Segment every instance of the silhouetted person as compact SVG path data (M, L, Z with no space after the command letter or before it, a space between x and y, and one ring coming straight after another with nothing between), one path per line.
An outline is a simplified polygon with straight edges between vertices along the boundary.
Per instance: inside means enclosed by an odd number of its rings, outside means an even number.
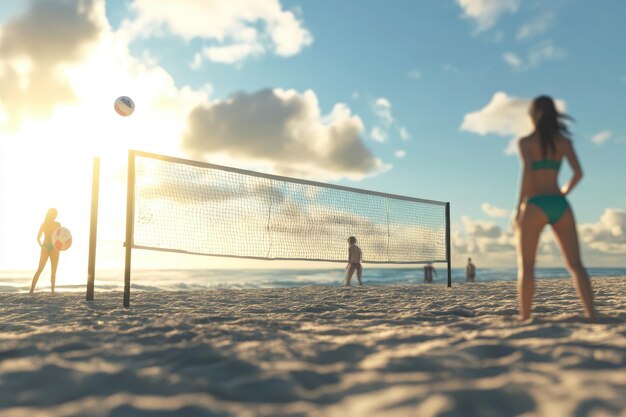
M353 273L356 271L359 285L360 287L362 284L362 267L361 263L362 257L362 252L360 248L356 245L357 240L353 235L348 238L349 247L348 254L348 264L346 265L346 269L345 286L349 287Z
M476 269L475 265L472 262L471 258L468 258L468 262L466 268L466 282L475 282Z
M582 170L570 139L566 136L570 133L562 120L569 117L561 114L556 110L553 100L548 95L535 98L530 108L530 116L535 127L534 132L518 141L518 145L522 166L521 183L519 201L515 221L517 240L518 264L518 283L520 320L530 319L534 287L534 270L536 253L540 234L545 225L550 224L559 243L566 261L566 266L574 278L579 296L582 301L586 315L591 321L595 320L590 279L581 261L576 225L572 209L566 198L582 177ZM558 184L558 172L563 159L567 160L573 172L572 178L560 188Z
M38 268L33 278L30 290L30 293L33 293L39 277L45 266L49 257L51 263L51 292L54 293L55 287L56 274L59 258L59 251L54 248L51 238L54 231L60 227L60 223L56 221L57 211L55 208L50 208L47 212L44 220L39 229L37 237L37 242L41 248L39 264ZM43 234L43 242L40 241Z
M432 283L433 281L433 272L436 276L438 274L437 273L436 269L432 266L433 265L429 263L424 266L424 283Z

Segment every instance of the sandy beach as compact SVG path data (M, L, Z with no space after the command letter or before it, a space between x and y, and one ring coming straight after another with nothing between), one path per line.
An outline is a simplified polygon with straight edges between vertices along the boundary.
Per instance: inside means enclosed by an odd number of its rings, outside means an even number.
M131 309L123 310L121 292L99 292L95 302L85 303L82 293L34 294L0 293L0 417L139 416L515 416L626 416L626 278L595 278L593 284L601 323L590 325L582 318L581 304L568 280L538 280L534 320L523 324L516 321L516 283L498 282L455 285L451 290L441 285L393 286L366 286L361 288L317 287L242 290L234 289L194 292L133 292Z

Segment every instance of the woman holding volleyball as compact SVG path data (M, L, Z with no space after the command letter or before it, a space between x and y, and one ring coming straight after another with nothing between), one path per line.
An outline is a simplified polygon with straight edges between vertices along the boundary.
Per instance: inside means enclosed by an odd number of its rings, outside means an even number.
M55 208L50 208L47 212L44 220L39 229L37 237L37 242L41 248L39 266L33 278L30 290L30 293L33 293L39 277L45 266L49 257L51 263L51 292L54 293L55 287L56 274L59 258L59 250L54 248L52 241L52 233L60 227L60 223L56 221L57 211ZM43 242L40 241L43 234Z

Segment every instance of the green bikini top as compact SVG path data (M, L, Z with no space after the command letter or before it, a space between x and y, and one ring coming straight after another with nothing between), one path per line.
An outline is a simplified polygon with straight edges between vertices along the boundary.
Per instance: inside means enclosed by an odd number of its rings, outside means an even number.
M533 171L537 170L541 170L545 169L550 170L554 170L558 171L560 168L561 162L562 161L558 160L542 159L544 160L540 160L532 161L532 169Z

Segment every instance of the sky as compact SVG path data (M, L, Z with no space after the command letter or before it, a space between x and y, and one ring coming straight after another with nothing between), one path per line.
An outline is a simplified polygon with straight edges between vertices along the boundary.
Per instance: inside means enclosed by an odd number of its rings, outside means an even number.
M517 202L520 169L514 141L532 130L526 111L532 98L547 93L575 120L569 127L585 176L569 198L578 221L583 258L588 266L626 266L626 52L622 46L626 35L626 3L620 0L605 0L601 3L581 0L396 0L392 1L358 0L116 0L8 0L0 3L0 269L35 269L39 250L35 240L39 225L50 205L59 208L59 221L73 230L75 246L63 255L61 267L79 274L86 265L92 156L102 157L98 266L115 268L123 263L124 173L127 149L135 149L389 193L451 202L453 267L462 267L470 255L479 267L515 267L515 241L510 222ZM143 267L257 267L262 264L188 256L137 254L137 265ZM561 253L547 228L539 246L538 267L563 266ZM122 94L133 98L137 110L125 119L113 112L113 101ZM572 172L566 166L559 175L563 183Z

